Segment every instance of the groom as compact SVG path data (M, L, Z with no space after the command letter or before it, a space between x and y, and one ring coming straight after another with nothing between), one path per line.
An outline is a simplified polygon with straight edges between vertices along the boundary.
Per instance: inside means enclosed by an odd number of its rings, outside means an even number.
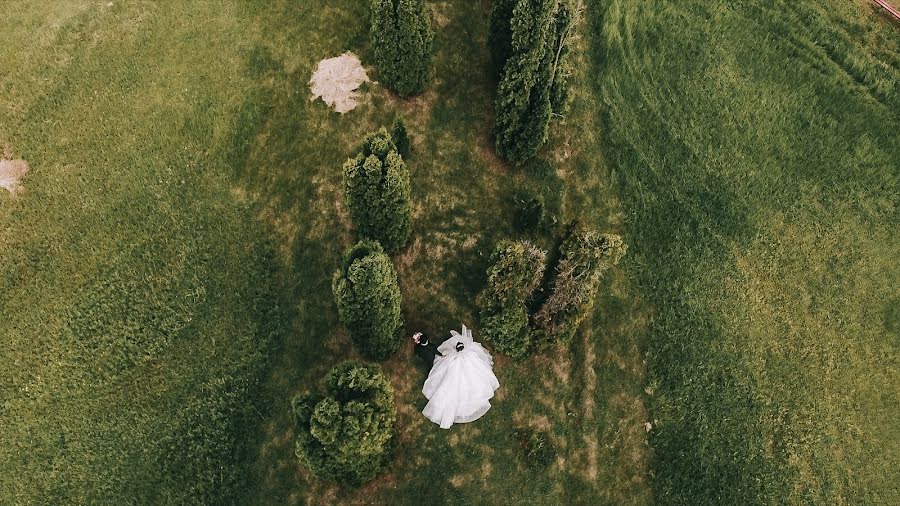
M416 355L423 359L429 369L432 367L436 356L443 356L441 352L438 350L438 346L429 342L428 338L418 331L412 338L415 343L416 343L415 350Z

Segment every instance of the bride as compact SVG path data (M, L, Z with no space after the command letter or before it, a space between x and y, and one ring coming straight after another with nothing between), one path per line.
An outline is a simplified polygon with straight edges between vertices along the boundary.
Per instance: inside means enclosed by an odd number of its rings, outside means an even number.
M476 420L485 414L491 407L489 400L500 385L492 370L493 361L489 353L478 343L474 342L471 331L463 324L461 334L451 330L451 337L437 348L442 356L437 356L423 388L423 394L430 400L422 412L426 417L444 429L448 429L455 423L466 423Z

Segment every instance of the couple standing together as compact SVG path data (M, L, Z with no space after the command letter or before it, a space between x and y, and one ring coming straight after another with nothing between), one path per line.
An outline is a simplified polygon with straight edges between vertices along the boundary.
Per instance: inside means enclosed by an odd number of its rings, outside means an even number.
M485 414L491 406L489 401L500 384L492 370L493 361L491 356L482 345L473 340L471 331L464 324L461 332L451 331L451 337L438 346L432 343L421 333L414 334L413 340L416 344L416 353L431 368L428 377L423 387L423 393L429 401L423 412L426 417L444 429L448 429L455 423L466 423L476 420Z

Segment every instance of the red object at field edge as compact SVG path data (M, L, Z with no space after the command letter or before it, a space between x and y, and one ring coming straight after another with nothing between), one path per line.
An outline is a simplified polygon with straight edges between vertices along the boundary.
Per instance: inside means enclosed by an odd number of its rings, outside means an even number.
M900 10L891 5L887 0L872 0L877 4L883 8L888 12L896 19L900 20Z

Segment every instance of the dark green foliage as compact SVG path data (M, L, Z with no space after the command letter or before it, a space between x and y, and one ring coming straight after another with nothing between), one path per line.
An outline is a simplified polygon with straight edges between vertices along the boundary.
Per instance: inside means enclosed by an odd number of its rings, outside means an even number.
M396 416L392 388L388 379L378 365L348 362L335 367L326 377L324 395L308 394L295 397L292 401L292 409L298 429L295 451L298 458L318 476L353 485L358 485L373 478L386 462Z
M396 115L392 127L392 138L398 152L402 158L407 159L411 152L411 143L405 121L401 115Z
M411 192L409 174L405 164L391 136L386 129L382 128L365 139L360 153L346 162L343 168L344 175L343 180L345 196L351 216L359 232L362 237L379 241L389 253L395 253L407 243L411 229Z
M552 0L519 0L512 10L508 52L506 46L504 17L508 8L506 4L498 5L491 37L496 58L502 58L508 53L498 90L495 132L498 154L510 162L522 162L534 156L547 137L550 120L554 113L561 114L566 107L568 96L567 82L570 71L568 60L568 45L574 32L576 11L568 1Z
M433 35L430 24L430 19L424 0L371 0L371 40L379 72L379 79L386 87L405 97L422 92L428 84L431 68Z
M332 289L341 322L347 327L351 340L362 353L373 359L384 359L396 350L400 343L400 335L403 325L401 313L401 296L394 267L389 258L378 243L373 241L362 241L347 251L341 269L334 274Z
M511 22L514 8L520 0L495 0L492 7L490 17L490 23L488 37L488 46L491 52L493 62L498 71L502 70L510 56L512 51L512 41Z
M527 307L528 301L540 283L545 267L546 253L526 241L515 242L506 240L498 244L492 256L492 263L487 272L487 286L479 297L478 302L481 309L481 328L484 338L506 354L516 357L525 356L530 350L532 342Z
M533 156L546 138L552 110L550 99L552 80L551 68L552 56L553 24L556 4L555 0L522 0L514 7L511 22L511 51L504 68L498 90L495 132L498 153L504 159L514 162L521 162Z
M626 247L620 236L586 231L573 224L567 231L560 245L559 260L556 266L549 296L534 316L533 320L536 328L536 339L541 346L559 342L566 342L572 338L583 320L589 315L594 304L600 280L604 272L617 263L625 253Z

